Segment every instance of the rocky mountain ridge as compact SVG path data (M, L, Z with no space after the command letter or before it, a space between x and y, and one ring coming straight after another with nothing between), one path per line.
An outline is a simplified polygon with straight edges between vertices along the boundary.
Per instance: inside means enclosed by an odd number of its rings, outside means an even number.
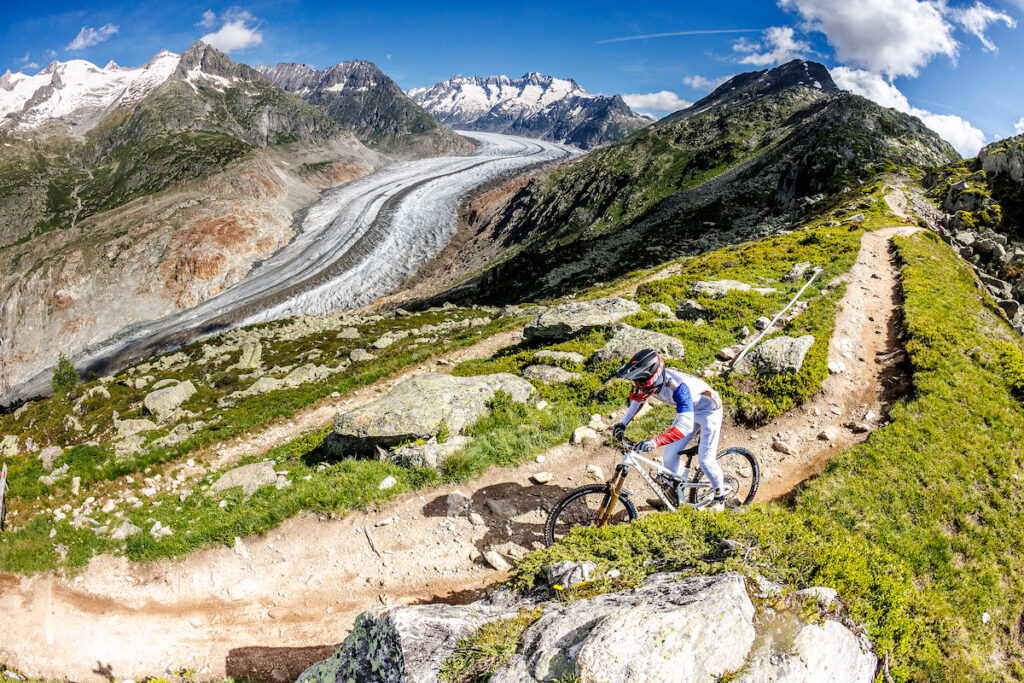
M14 128L0 130L0 216L0 330L1 391L54 361L60 352L72 354L141 319L154 318L194 305L240 280L254 264L288 242L294 234L294 213L317 198L320 190L361 176L388 160L360 143L320 110L270 84L260 73L199 41L179 56L163 55L158 62L174 68L167 78L135 103L112 109L78 139L60 125L27 132Z
M387 153L404 157L431 156L440 154L461 155L472 150L472 144L435 121L406 95L397 85L374 64L359 60L350 60L319 71L306 64L280 63L274 66L259 65L255 68L277 87L296 94L327 113L339 126L355 134L362 142Z
M795 61L774 69L735 76L695 106L674 114L631 137L531 179L524 187L520 182L499 201L472 213L474 241L500 244L498 263L474 263L462 268L464 283L440 296L504 302L561 294L591 282L610 279L655 259L701 252L728 242L765 235L781 229L810 208L888 168L938 166L959 158L953 148L916 119L837 89L822 65Z
M608 97L591 94L571 79L562 79L531 72L518 79L511 79L506 76L466 77L461 75L427 88L417 88L410 91L412 99L443 124L459 128L507 133L550 140L589 149L621 139L649 125L648 119L633 112L619 95Z

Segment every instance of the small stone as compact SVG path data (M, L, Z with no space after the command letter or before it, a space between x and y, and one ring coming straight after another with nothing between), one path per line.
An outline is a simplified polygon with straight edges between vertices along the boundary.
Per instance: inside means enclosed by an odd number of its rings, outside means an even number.
M771 319L766 316L762 316L757 318L754 324L756 329L760 330L764 330L768 328L771 324Z
M548 406L549 405L547 401L543 400L540 400L536 405L537 410L545 410Z
M377 357L362 348L352 349L349 355L350 360L354 362L361 362L373 360Z
M488 550L483 554L484 558L489 565L496 570L502 572L507 571L512 568L507 561L497 552L494 550Z
M863 419L868 422L874 421L877 417L877 414L872 410L868 410Z
M572 444L581 444L586 440L596 440L599 438L597 433L591 428L587 426L581 426L576 429L573 434L572 439Z
M607 572L606 577L613 579L617 579L621 577L621 572L616 569L612 569Z
M750 329L746 326L742 326L737 333L737 339L743 339L749 336L751 333Z
M393 476L389 476L382 480L378 486L378 490L387 490L394 487L397 483L397 480Z
M773 439L772 445L773 449L784 454L791 455L796 455L797 453L795 448L787 442L777 437Z
M250 559L250 553L240 537L234 537L233 551L237 556L243 559Z
M727 347L720 350L717 355L719 359L726 360L732 360L736 358L738 352L733 348Z
M828 426L818 435L818 439L830 442L836 442L840 437L840 432L838 428L834 426Z
M604 422L600 414L593 414L587 426L596 432L600 432L609 428Z
M982 615L982 620L983 624L987 624L991 621L991 616L989 612L984 612Z
M77 476L72 478L71 487L71 494L77 496L80 491L81 481L80 477Z
M597 480L601 480L604 478L602 469L599 465L590 464L586 466L586 471L588 475Z
M516 516L517 512L515 508L507 501L493 499L485 501L487 506L495 517L507 520Z
M866 433L871 431L871 427L865 423L852 421L844 424L845 427L849 429L854 433L860 434L862 433Z
M537 455L535 459L535 461L539 464L545 462L545 458L546 459L544 455Z
M481 526L485 525L485 520L482 515L476 512L472 512L469 516L469 522L475 526Z
M531 478L534 482L539 485L543 485L549 483L553 478L552 472L548 472L539 472L532 475Z
M829 361L827 364L827 368L830 374L839 374L845 372L846 368L844 363L840 361Z
M449 494L446 498L446 517L459 517L463 515L469 503L468 499L462 492L457 490Z

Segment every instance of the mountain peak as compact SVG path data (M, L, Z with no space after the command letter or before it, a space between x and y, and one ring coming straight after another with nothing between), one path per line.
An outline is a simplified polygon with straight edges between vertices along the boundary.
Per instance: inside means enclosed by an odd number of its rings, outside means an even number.
M841 91L835 84L825 66L816 62L796 59L773 68L743 73L733 77L721 85L704 98L695 103L689 110L696 110L715 104L732 101L753 99L780 92L789 88L802 87L818 90L824 93L837 93Z

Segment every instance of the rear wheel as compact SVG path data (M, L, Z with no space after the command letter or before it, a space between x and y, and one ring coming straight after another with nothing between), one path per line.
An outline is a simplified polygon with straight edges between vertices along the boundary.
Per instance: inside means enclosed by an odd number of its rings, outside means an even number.
M608 484L599 484L586 486L573 490L555 506L548 519L545 528L545 542L550 546L565 536L574 528L596 526L599 512L612 492ZM620 492L604 524L616 524L636 520L637 513L629 498Z
M759 464L753 454L741 447L731 447L723 450L717 455L717 461L723 472L725 483L733 489L726 501L726 507L733 508L751 503L756 495L760 478ZM713 498L714 490L709 487L689 488L689 504L699 506L707 505ZM710 484L706 474L698 467L691 482Z

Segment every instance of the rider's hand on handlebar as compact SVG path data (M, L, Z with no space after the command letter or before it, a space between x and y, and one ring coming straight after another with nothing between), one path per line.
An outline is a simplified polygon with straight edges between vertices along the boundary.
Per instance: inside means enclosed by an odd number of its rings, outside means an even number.
M642 453L646 453L652 451L656 447L654 440L649 439L638 443L636 447L637 451Z
M620 423L613 426L613 439L620 440L624 438L626 427Z

